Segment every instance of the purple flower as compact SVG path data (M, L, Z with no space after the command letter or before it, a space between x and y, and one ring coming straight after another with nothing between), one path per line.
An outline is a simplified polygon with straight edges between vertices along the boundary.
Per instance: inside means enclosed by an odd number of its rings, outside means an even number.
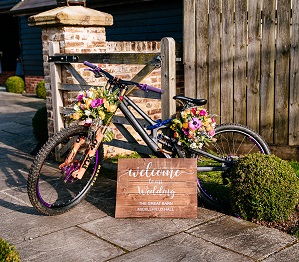
M99 99L92 100L91 106L92 108L96 108L102 105L103 103L103 99L101 98L97 98Z
M185 135L189 135L189 130L184 128L182 128L182 130L184 134Z
M191 130L195 130L201 127L202 123L202 121L197 118L192 118L192 119L189 123L189 125L188 125Z
M84 93L82 92L81 91L78 95L77 99L78 101L82 101L84 96Z

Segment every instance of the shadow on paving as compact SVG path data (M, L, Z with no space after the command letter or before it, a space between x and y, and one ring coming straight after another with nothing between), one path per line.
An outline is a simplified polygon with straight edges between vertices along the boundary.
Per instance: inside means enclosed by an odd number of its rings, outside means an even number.
M31 214L42 215L33 208L30 203L27 194L27 179L30 167L33 160L33 156L31 156L26 153L16 150L13 148L2 148L0 150L1 156L0 158L1 162L0 171L1 175L0 186L0 191L1 195L5 195L5 197L0 196L0 207L6 208L12 211L16 211ZM116 181L114 180L98 177L98 178L91 190L88 194L86 200L100 210L104 212L108 215L114 217L116 199Z

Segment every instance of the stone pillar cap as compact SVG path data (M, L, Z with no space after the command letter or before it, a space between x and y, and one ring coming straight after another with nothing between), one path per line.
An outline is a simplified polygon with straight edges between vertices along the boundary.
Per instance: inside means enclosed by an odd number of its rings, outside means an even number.
M61 25L84 26L111 26L113 23L113 16L107 13L102 12L92 9L81 6L65 6L61 7L58 7L54 9L47 11L41 13L36 15L31 16L28 18L28 22L29 26L44 26Z

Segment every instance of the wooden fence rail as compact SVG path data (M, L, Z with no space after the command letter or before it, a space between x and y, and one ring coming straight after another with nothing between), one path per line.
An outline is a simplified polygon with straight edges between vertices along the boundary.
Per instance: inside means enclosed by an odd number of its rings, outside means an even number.
M184 0L184 52L185 92L186 96L203 97L208 98L208 107L209 111L219 115L221 122L235 122L245 124L257 131L264 137L269 144L278 145L299 146L299 9L299 0L252 0L248 1L238 0Z

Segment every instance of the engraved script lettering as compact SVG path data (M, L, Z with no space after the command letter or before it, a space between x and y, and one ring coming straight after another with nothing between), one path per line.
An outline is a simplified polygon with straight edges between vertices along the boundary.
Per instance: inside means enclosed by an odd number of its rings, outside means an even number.
M137 186L138 192L141 195L153 195L153 196L157 195L162 196L160 195L165 195L170 196L171 199L173 199L175 194L175 191L171 189L164 189L163 185L162 187L161 185L159 189L159 187L155 186L152 188L148 188L150 187L146 186L143 188L142 188L139 186Z
M181 175L181 170L177 169L178 170L173 170L172 168L168 169L154 169L156 168L151 169L152 163L153 162L149 162L145 169L140 169L142 170L136 169L138 170L134 171L131 169L129 169L128 174L131 177L137 178L138 177L145 177L149 178L154 177L168 177L171 179L172 179Z

